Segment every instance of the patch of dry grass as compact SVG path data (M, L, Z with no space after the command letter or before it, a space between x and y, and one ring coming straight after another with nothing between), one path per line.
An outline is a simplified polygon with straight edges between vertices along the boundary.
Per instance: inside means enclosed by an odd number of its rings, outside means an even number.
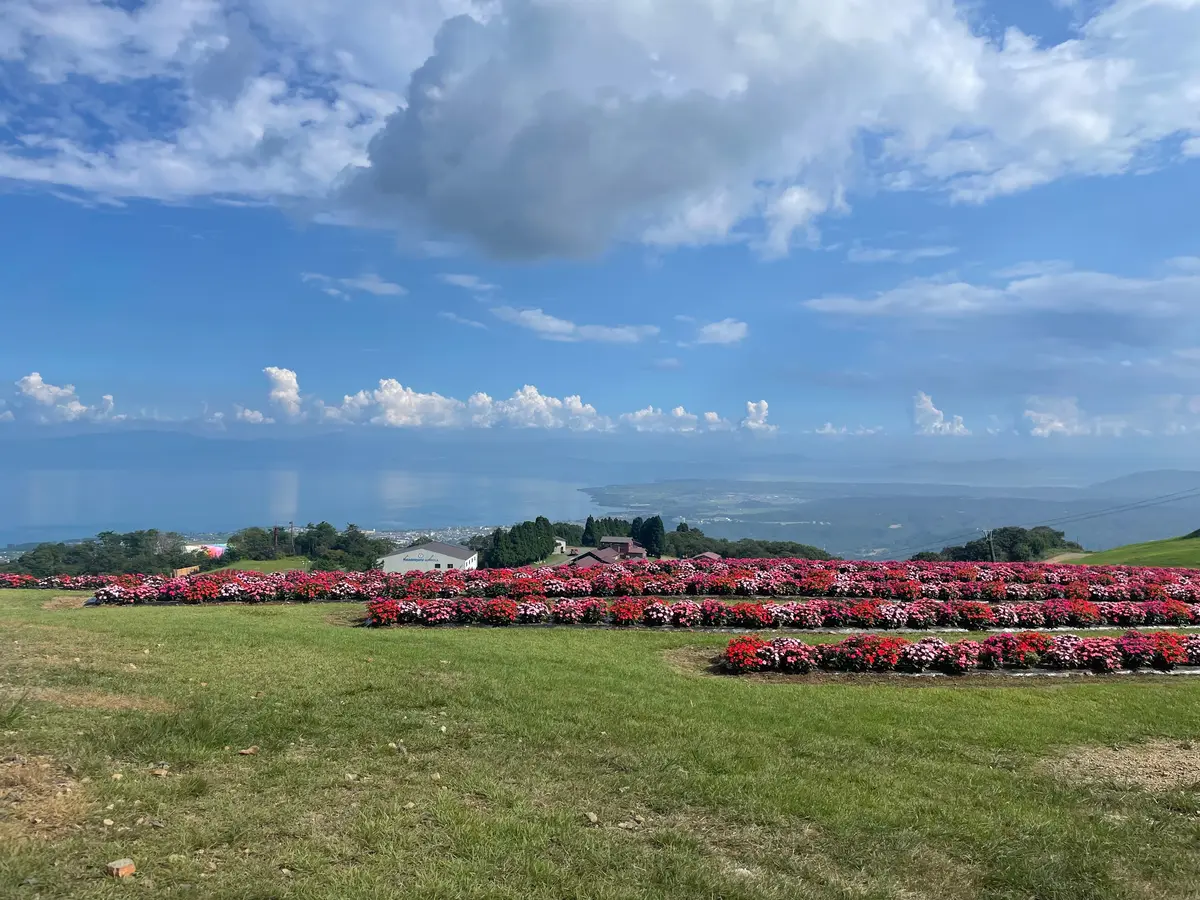
M1056 777L1071 781L1114 783L1123 786L1158 792L1179 789L1200 789L1200 742L1184 741L1151 741L1124 747L1077 747L1042 764L1042 768Z
M80 825L85 817L88 804L79 784L64 768L49 756L28 757L13 755L0 760L0 843L50 837L65 829Z

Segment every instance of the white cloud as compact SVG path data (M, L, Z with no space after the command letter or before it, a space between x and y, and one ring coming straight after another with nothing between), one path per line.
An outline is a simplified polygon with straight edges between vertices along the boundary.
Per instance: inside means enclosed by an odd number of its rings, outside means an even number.
M636 343L659 334L660 329L656 326L644 325L620 325L616 326L582 325L547 314L541 308L517 309L507 305L491 308L491 313L501 320L535 332L540 337L547 340L574 342L579 341L588 341L604 343Z
M935 259L958 253L957 248L948 246L933 246L913 248L905 250L890 248L865 247L856 245L848 250L846 256L847 261L854 263L886 263L909 264L925 259Z
M114 399L111 394L103 395L99 404L90 407L79 400L74 385L57 386L46 382L38 372L33 372L16 381L19 396L25 400L34 414L36 421L43 423L110 420L119 422L124 416L113 416Z
M956 415L948 420L943 411L935 407L931 397L923 392L918 392L913 401L913 414L917 432L924 435L968 436L971 432L965 425L961 416Z
M861 426L851 429L846 426L836 427L831 422L827 422L815 429L812 433L822 436L868 436L882 433L883 429L880 427L869 427Z
M486 329L487 327L484 323L462 316L450 311L441 311L437 314L442 318L454 323L477 329Z
M1053 397L1035 396L1028 399L1028 406L1023 415L1030 422L1030 436L1044 438L1056 435L1066 437L1091 436L1118 436L1132 429L1131 423L1123 416L1093 416L1085 414L1080 408L1077 399L1073 397ZM1166 433L1172 433L1173 429L1169 423ZM1171 423L1178 429L1179 423Z
M698 330L696 344L732 344L740 342L748 336L749 331L747 323L727 318L720 321L703 325Z
M664 433L694 433L702 431L726 431L732 427L729 422L714 412L706 412L699 416L688 412L682 405L667 411L651 406L631 413L621 414L620 421L639 432Z
M0 423L10 423L15 421L14 413L10 410L6 410L0 411Z
M1055 46L1017 31L1004 5L980 19L968 4L936 0L860 0L856 3L690 0L648 6L639 0L568 3L534 0L327 3L316 0L261 0L236 6L215 0L158 0L122 5L81 0L13 0L0 6L0 64L7 66L5 113L11 137L0 146L0 177L100 196L283 202L308 212L335 195L338 221L402 224L417 243L473 242L496 256L528 257L596 255L612 240L631 239L668 246L748 240L770 255L786 252L798 232L811 243L819 216L849 213L847 198L857 186L939 190L962 202L979 202L1061 178L1136 171L1199 153L1200 5L1190 0L1122 0L1080 7L1077 31Z
M403 296L408 292L401 285L383 280L377 274L369 273L356 277L335 278L327 275L311 272L306 272L301 275L301 281L316 283L326 294L342 299L349 299L348 292L364 292L379 296Z
M460 401L434 393L420 393L405 387L394 379L382 379L371 397L375 404L375 413L370 422L374 424L396 427L444 427L462 424L461 415L466 406Z
M294 370L271 366L263 369L271 385L269 396L270 401L282 410L287 417L294 419L302 417L301 401L297 375Z
M777 426L768 423L768 404L766 400L746 402L746 416L740 424L743 429L761 433L769 433L777 430Z
M605 431L612 427L611 421L598 413L592 405L583 402L580 396L574 395L561 399L543 395L533 385L525 385L508 400L497 401L482 391L471 396L467 403L471 424L483 427L502 425L523 428L567 429L577 431Z
M265 371L272 372L272 402L284 410L288 422L314 421L347 425L366 423L382 426L420 428L484 428L501 427L598 432L611 431L619 425L641 432L711 432L732 430L733 424L712 410L696 416L680 406L667 412L651 407L618 416L615 422L576 394L560 398L545 394L533 385L524 385L506 399L496 399L483 392L475 392L466 401L434 392L420 392L393 379L381 379L377 388L345 395L339 405L328 404L318 398L301 398L296 372L269 366ZM747 418L741 426L750 430L773 431L775 427L767 424L767 401L747 404ZM257 410L236 406L235 420L252 424L269 424L274 420ZM307 405L312 416L305 414L303 406Z
M496 285L487 282L472 274L439 274L438 279L445 284L478 293L485 293L498 289Z
M274 420L260 411L239 406L235 406L235 419L240 422L251 425L273 424Z
M329 406L320 401L316 401L319 419L329 422L354 423L360 421L373 402L373 396L366 391L360 391L353 395L345 395L340 406Z
M682 368L682 363L677 357L665 357L663 358L658 358L652 361L651 366L656 369L663 371L673 371Z
M1034 264L1030 268L1009 270L1030 273L997 286L952 280L913 280L868 297L826 296L805 301L803 305L817 312L856 317L899 317L940 320L951 317L1028 315L1049 312L1108 313L1150 318L1165 318L1189 313L1200 290L1200 273L1179 272L1156 278L1135 278L1088 271L1045 271L1046 264Z
M365 292L378 296L402 296L408 292L398 284L381 279L377 274L369 273L355 278L339 278L339 283L348 289Z

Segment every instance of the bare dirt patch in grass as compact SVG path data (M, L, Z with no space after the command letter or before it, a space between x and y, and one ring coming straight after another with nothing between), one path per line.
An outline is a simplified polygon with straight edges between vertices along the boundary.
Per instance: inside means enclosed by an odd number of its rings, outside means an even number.
M1045 761L1042 765L1043 770L1065 780L1092 782L1110 782L1157 792L1183 788L1200 788L1200 742L1184 741L1155 741L1128 747L1081 747L1072 749L1060 757Z
M85 814L86 800L75 779L49 756L26 757L10 756L0 760L0 843L43 837L52 837L56 832L80 824Z
M61 706L84 709L119 710L136 710L154 712L167 712L174 709L169 703L157 698L111 693L103 691L86 689L63 689L43 687L18 688L0 687L0 697L46 702Z
M341 608L336 611L325 615L323 618L324 623L330 625L344 627L357 627L361 626L365 618L363 610L356 608Z
M713 648L689 647L684 647L663 651L662 656L670 667L678 673L688 675L710 675L721 674L719 655Z
M82 609L85 603L91 595L84 593L72 595L62 595L54 597L44 602L41 608L47 610L76 609Z

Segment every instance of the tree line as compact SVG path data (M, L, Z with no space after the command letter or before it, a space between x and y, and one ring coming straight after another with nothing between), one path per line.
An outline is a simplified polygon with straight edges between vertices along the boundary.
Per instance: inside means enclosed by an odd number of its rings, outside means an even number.
M1055 530L1047 526L1039 526L1029 529L1021 527L1009 526L994 529L980 538L961 545L944 547L940 552L926 551L913 555L912 560L934 561L1019 562L1035 562L1063 552L1079 552L1084 550L1079 543L1067 540L1064 532Z
M352 524L341 532L327 521L309 525L293 533L257 527L243 528L229 537L223 556L213 558L204 550L186 551L186 539L180 534L153 529L123 533L104 531L92 539L71 543L40 543L24 553L0 571L44 577L60 574L77 575L108 574L169 574L176 570L196 566L203 570L223 568L242 560L262 561L300 555L309 560L309 568L320 570L366 571L375 567L379 559L395 549L392 541L373 537Z
M104 530L93 539L74 543L50 542L38 544L7 565L0 568L2 572L32 575L39 578L57 575L134 574L170 574L173 570L195 566L214 568L224 563L211 559L204 551L186 551L183 535L151 529L124 533Z
M294 533L256 527L249 527L236 532L229 538L222 564L230 564L239 560L270 560L292 556L302 556L309 560L311 570L328 570L365 571L376 567L378 560L395 549L394 543L387 539L373 537L352 523L340 531L330 523L310 523Z

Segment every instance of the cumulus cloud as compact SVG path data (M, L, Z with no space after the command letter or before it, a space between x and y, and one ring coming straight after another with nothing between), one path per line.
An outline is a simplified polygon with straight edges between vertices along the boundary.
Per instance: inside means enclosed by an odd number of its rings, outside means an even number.
M269 396L270 401L278 407L287 417L295 419L302 417L301 400L297 374L293 370L271 366L263 370L271 385Z
M351 292L363 292L378 296L404 296L408 291L398 284L384 280L376 274L369 273L354 277L335 278L327 275L311 272L306 272L301 274L301 280L308 283L314 283L329 295L343 299L348 299Z
M660 329L656 326L646 325L582 325L545 313L541 308L518 309L508 306L499 306L491 309L492 314L504 321L532 331L540 337L547 340L570 342L585 341L605 343L636 343L659 334Z
M742 428L753 432L764 433L769 433L777 430L777 426L768 423L768 404L766 400L746 402L746 416L740 424Z
M1065 437L1096 436L1119 436L1131 429L1131 423L1123 416L1091 416L1081 411L1077 398L1035 396L1028 399L1028 407L1023 414L1029 423L1029 434L1034 437L1045 438L1057 435Z
M931 397L923 392L918 392L913 401L913 415L917 433L927 435L967 436L971 433L965 425L961 416L956 415L948 419L943 412L935 406Z
M461 413L466 407L461 401L434 393L420 393L404 386L395 379L383 379L371 396L377 409L371 423L396 427L443 427L461 424Z
M701 344L732 344L740 342L748 336L749 330L747 323L730 318L726 318L717 322L706 324L700 327L697 332L696 343Z
M506 425L523 428L565 428L575 431L606 431L612 427L611 421L598 413L594 406L583 402L579 395L572 395L562 399L542 395L533 385L525 385L508 400L496 401L482 391L471 396L467 403L471 424L480 426Z
M422 392L391 378L380 380L376 388L345 395L339 404L327 403L316 397L301 397L296 372L268 366L272 383L271 402L285 413L285 421L296 422L310 421L343 425L363 424L407 428L507 428L558 429L580 432L606 432L620 427L639 432L679 433L732 431L733 424L713 410L696 416L680 406L667 411L651 406L612 418L603 414L577 394L560 398L542 393L536 386L526 384L505 399L497 399L484 392L473 393L465 401L435 392ZM767 424L767 402L747 403L747 416L741 427L754 431L774 431L774 426ZM234 419L249 424L271 424L273 420L259 411L237 405Z
M42 423L87 421L118 420L124 417L113 415L115 403L112 394L103 395L99 403L91 406L84 404L77 395L75 385L59 386L46 382L38 372L33 372L16 381L18 393L35 420ZM16 418L12 411L8 411L10 418Z
M861 0L852 10L817 0L795 2L691 0L649 7L634 0L563 3L541 0L323 3L316 0L265 0L239 5L218 0L151 0L135 5L73 0L19 0L0 5L0 60L8 88L4 112L12 136L0 149L0 177L106 197L285 202L307 210L333 206L339 221L394 223L439 246L460 238L500 257L595 255L616 239L671 245L749 241L768 254L783 253L798 239L811 243L820 216L848 212L855 187L940 190L959 202L979 202L1065 177L1132 171L1200 153L1200 122L1194 112L1200 6L1188 0L1119 0L1080 12L1076 31L1058 45L1040 43L1017 29L1003 6L985 21L948 0Z
M640 432L663 433L694 433L702 431L726 431L732 427L729 422L714 412L706 412L699 416L688 412L682 405L667 411L652 406L630 413L623 414L620 418L621 422Z
M235 419L239 422L250 425L274 424L274 420L260 411L239 406L235 406Z

